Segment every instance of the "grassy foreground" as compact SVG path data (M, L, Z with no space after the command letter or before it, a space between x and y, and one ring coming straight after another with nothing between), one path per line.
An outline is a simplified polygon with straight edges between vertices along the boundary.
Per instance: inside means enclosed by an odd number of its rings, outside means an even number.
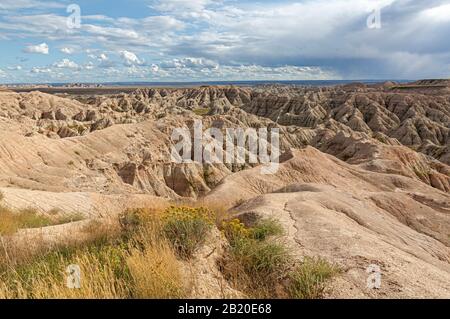
M327 281L339 271L336 267L321 259L307 258L301 262L294 260L280 238L283 233L281 226L274 220L260 220L249 228L237 219L222 221L218 221L217 214L204 207L191 208L171 206L163 210L140 209L128 211L122 214L118 220L119 227L109 233L94 233L86 243L73 247L62 247L12 263L7 251L0 251L0 298L189 298L192 287L185 268L195 256L196 252L201 248L212 231L220 231L224 240L224 252L217 266L230 286L244 295L253 298L321 298L325 290ZM69 288L73 278L72 265L79 267L80 273L79 289Z
M52 210L45 215L38 213L37 210L30 208L18 210L13 210L5 206L0 203L0 237L1 236L14 234L21 229L39 228L49 226L63 224L84 219L80 214L65 214L63 216L59 210ZM3 195L0 191L0 202L3 200Z

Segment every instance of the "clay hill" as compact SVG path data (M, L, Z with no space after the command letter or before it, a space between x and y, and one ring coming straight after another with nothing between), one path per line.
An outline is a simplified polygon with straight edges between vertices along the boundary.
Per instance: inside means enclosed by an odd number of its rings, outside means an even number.
M4 203L13 208L35 207L45 214L53 209L84 214L86 219L116 214L128 207L139 207L149 202L187 199L220 203L242 218L267 217L278 219L286 229L286 240L295 254L321 256L339 264L345 271L334 281L330 297L450 297L450 89L446 81L420 81L405 85L390 82L376 85L355 84L332 87L293 87L289 86L221 87L138 89L131 93L109 94L64 94L0 92L0 187ZM203 121L204 128L279 128L282 150L280 169L274 175L263 175L256 164L174 164L170 159L172 129L182 127L191 129L195 119ZM366 267L371 264L381 265L383 272L383 286L377 290L366 289Z

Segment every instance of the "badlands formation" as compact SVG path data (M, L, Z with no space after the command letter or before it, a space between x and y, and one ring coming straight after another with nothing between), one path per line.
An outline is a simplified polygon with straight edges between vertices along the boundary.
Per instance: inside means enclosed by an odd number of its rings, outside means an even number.
M156 202L189 200L211 202L229 208L229 213L250 221L258 216L278 219L286 230L285 240L296 256L320 256L339 265L343 271L333 282L327 297L362 298L450 297L450 85L444 81L420 81L407 85L388 83L373 85L355 84L332 87L292 87L288 86L220 87L137 89L133 93L109 94L50 94L38 92L17 93L10 91L0 91L0 188L4 204L14 208L34 207L44 214L56 209L62 212L83 214L86 220L115 215L127 208L151 205ZM204 128L280 128L280 169L273 175L263 175L257 165L178 163L171 162L171 134L175 128L191 128L195 120L202 120ZM382 283L379 289L367 289L368 265L381 267ZM75 237L76 232L64 231L69 225L62 225L43 233L50 236L59 230Z

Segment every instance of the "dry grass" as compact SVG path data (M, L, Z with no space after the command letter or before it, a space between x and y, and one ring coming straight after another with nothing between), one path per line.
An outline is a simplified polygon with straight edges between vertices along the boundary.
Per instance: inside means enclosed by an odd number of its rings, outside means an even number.
M43 299L66 298L125 298L130 295L129 286L129 273L124 265L125 257L122 250L105 243L101 243L81 249L63 249L40 257L31 262L12 269L7 267L1 276L0 293L0 298L34 298ZM70 289L67 285L67 267L73 264L78 265L81 270L81 289Z
M54 221L49 218L44 216L40 214L35 210L31 209L26 209L15 212L7 208L0 206L0 235L10 235L16 233L19 229L28 228L36 228L48 226L53 225Z
M209 226L201 225L202 218L206 218L207 209L172 208L162 212L143 209L130 211L120 217L121 233L99 233L102 228L95 225L83 230L93 232L90 236L92 240L81 245L55 248L50 252L46 252L13 262L10 253L15 249L4 249L7 258L0 258L0 298L43 298L47 299L60 298L179 298L187 296L187 282L183 276L180 252L192 251L199 245ZM67 269L68 265L79 265L82 275L80 289L70 289L67 285ZM182 254L183 258L188 258L188 254Z
M215 225L219 228L221 227L224 221L228 220L230 215L230 211L229 211L231 207L224 202L216 201L212 201L203 199L199 199L199 200L193 203L189 203L184 205L184 206L188 206L194 208L205 208L205 206L209 210L213 212L213 216L215 223Z
M127 265L133 278L134 292L134 298L167 299L174 299L186 297L187 293L187 286L181 270L182 266L181 262L177 259L177 254L165 236L163 230L164 225L162 218L164 214L159 211L155 211L147 209L140 209L127 212L121 219L122 224L125 230L125 237L130 239L131 247L127 260Z
M117 237L120 231L118 224L108 220L92 220L77 224L72 224L65 226L60 226L65 229L54 229L50 232L46 232L46 228L34 229L29 229L21 233L8 236L0 236L0 267L6 265L12 269L19 265L31 263L37 258L68 247L74 248L83 248L97 242L107 241Z
M320 258L311 258L307 257L301 264L297 266L290 276L289 292L291 297L297 299L317 299L322 298L328 281L334 276L339 273L339 268L335 265L331 264L325 260Z
M168 244L160 243L162 244L149 246L145 251L133 250L127 260L127 264L134 282L135 290L134 297L139 298L166 299L173 299L186 297L187 290L181 270L181 263L177 259L173 251Z
M84 241L65 242L55 246L34 247L32 253L14 243L7 243L4 236L0 236L0 298L87 298L91 299L120 298L185 298L189 296L190 282L186 270L191 258L202 245L216 222L221 224L221 229L229 244L219 266L224 276L233 287L255 298L291 297L296 298L322 298L326 283L335 273L335 268L323 260L307 259L293 270L289 270L296 264L279 238L283 233L280 225L274 220L259 220L249 228L237 220L223 222L226 208L218 208L217 213L203 207L178 207L172 206L165 209L137 209L124 212L119 219L108 224L103 221L93 221L78 229L77 235L85 233ZM67 285L67 269L68 265L79 265L81 272L81 289L70 289ZM26 225L43 225L42 221L30 219L16 225L18 215L14 215L10 224L4 231L10 233ZM40 245L38 238L34 242Z
M15 210L10 209L0 204L0 235L11 235L22 229L40 228L55 225L59 225L81 220L85 218L83 215L75 213L69 214L65 214L57 210L53 210L45 214L40 214L37 210L30 208ZM0 194L0 202L4 195Z

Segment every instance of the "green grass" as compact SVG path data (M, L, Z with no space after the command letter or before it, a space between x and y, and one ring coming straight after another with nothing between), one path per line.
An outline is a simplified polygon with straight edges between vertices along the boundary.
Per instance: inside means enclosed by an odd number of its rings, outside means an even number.
M283 235L284 232L282 226L277 221L270 219L265 219L260 221L252 228L251 229L251 236L255 239L261 241L265 241L268 237L273 236L279 236Z
M251 297L262 298L268 298L287 297L303 299L312 299L322 298L325 289L329 280L340 271L337 267L320 258L307 258L300 264L293 268L295 261L285 245L276 239L284 233L281 225L277 221L269 219L258 220L253 227L247 227L238 219L225 222L221 228L230 245L227 254L221 264L222 270L226 278L230 280L238 288L248 293Z
M0 206L0 235L10 235L16 233L19 229L30 228L38 228L53 225L54 223L51 219L38 213L36 210L30 209L25 209L15 212L7 208Z
M54 210L50 211L48 215L41 214L37 210L29 208L16 211L10 209L0 205L0 235L11 235L22 229L38 228L68 223L85 219L81 214L70 214L66 215L60 213L56 214ZM49 216L53 214L54 216Z
M239 264L244 272L258 282L262 281L273 282L278 279L279 279L286 267L288 260L288 254L284 246L278 243L274 242L259 241L249 239L251 240L242 240L231 247L230 252L234 261Z
M221 267L225 277L241 289L245 291L253 297L261 298L269 298L274 296L274 287L283 279L291 261L291 258L285 246L271 237L282 234L282 227L276 222L272 220L261 220L252 228L247 227L237 219L222 223L223 232L230 245L224 259L221 263Z
M328 281L334 276L340 272L337 266L331 264L325 260L320 258L312 258L308 257L290 273L290 277L289 292L291 297L297 299L317 299L322 298Z

